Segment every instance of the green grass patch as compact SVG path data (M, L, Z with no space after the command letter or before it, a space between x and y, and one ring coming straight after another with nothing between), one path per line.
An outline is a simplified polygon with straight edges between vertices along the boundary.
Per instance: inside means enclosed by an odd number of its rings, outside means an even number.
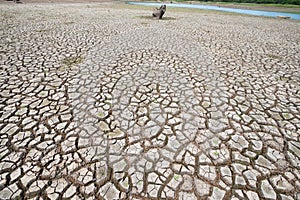
M104 117L104 113L103 112L99 112L97 115L98 117L103 118Z
M293 116L288 113L284 113L283 116L286 120L287 118L287 120L293 118L291 117Z
M234 2L236 1L227 2L229 1L196 1L178 0L173 1L175 2L179 2L192 3L209 4L219 4L232 5L236 5L253 6L260 6L273 7L290 8L300 8L300 5L295 4L281 3L275 4L277 3L271 3L261 2L257 1L257 3L253 2L250 2L248 3L244 1L245 2L238 1Z
M268 54L268 57L272 59L280 59L282 57L272 54Z
M66 25L74 24L76 22L70 21L68 22L64 22L65 26Z
M249 3L229 2L206 2L198 1L192 4L210 5L215 6L219 6L230 7L232 8L243 9L260 10L278 12L285 12L289 13L300 14L300 5L286 4L271 4Z
M174 180L178 181L180 177L178 174L175 174L174 176Z
M63 64L70 67L74 65L75 65L79 64L83 62L84 58L83 56L77 56L75 57L69 57L65 58L62 60L62 64Z
M71 69L74 65L77 65L83 62L84 58L83 56L77 56L75 57L68 57L64 58L61 62L62 66L60 66L58 70L61 71L67 71Z

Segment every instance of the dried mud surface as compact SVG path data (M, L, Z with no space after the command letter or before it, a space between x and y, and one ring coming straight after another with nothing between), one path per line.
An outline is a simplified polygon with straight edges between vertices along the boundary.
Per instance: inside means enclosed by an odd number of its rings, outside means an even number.
M156 20L146 17L150 15L149 10L133 9L123 5L94 3L68 4L0 4L0 185L0 199L292 199L299 199L300 183L300 68L300 27L297 21L234 15L206 12L167 12L165 20Z

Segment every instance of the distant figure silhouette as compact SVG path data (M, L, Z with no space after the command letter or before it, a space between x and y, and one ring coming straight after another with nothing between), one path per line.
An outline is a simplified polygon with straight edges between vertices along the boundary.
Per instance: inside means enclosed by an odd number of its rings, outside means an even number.
M166 5L163 5L159 8L155 8L152 15L154 16L152 17L158 17L156 18L162 19L162 17L166 11Z

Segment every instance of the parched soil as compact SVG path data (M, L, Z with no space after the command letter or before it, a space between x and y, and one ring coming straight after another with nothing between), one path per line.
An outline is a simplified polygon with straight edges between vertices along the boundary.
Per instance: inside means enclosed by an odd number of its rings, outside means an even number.
M273 199L300 199L300 21L202 11L192 12L179 12L169 9L161 20L151 18L151 9L109 2L105 3L43 3L0 4L0 199L125 199L183 199L187 200L206 199Z

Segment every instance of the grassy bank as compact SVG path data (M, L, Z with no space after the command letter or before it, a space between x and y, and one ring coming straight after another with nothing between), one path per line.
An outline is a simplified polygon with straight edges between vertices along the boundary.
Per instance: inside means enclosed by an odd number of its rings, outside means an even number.
M224 7L235 8L245 9L258 10L270 11L279 12L286 12L291 13L300 14L300 5L284 4L266 4L248 3L228 2L213 2L195 1L191 1L177 0L174 2L183 3L197 4L208 5L220 6Z
M299 5L300 7L300 0L219 0L220 2L225 3L244 3L257 4L261 4L278 5L284 5L282 6L288 5L286 6L293 5ZM199 3L200 2L205 2L220 3L214 0L198 0ZM173 1L180 2L197 1L197 0L196 0L175 0Z

